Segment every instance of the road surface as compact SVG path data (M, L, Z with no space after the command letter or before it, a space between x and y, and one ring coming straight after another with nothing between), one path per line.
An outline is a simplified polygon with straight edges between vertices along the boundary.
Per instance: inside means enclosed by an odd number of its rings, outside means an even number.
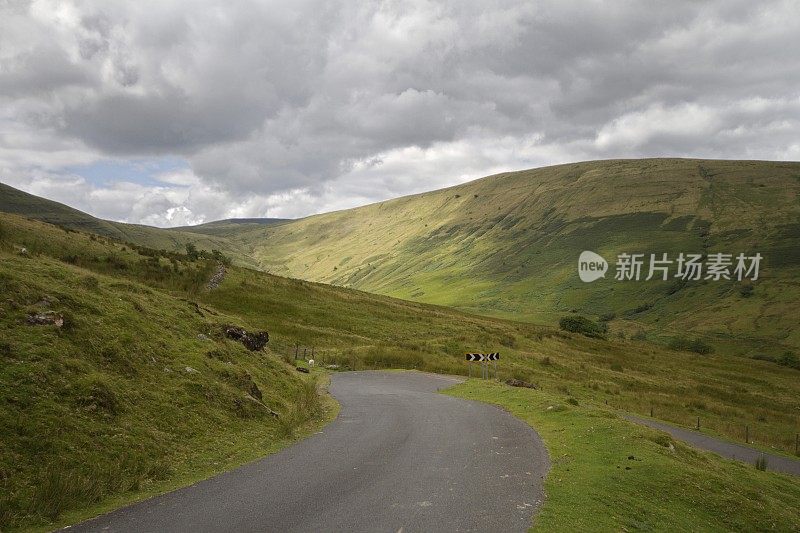
M546 450L540 438L529 426L493 406L437 394L437 390L454 385L458 379L413 372L356 372L333 374L330 391L341 404L340 416L321 432L278 453L194 485L122 509L72 527L68 531L217 532L369 531L373 532L526 531L533 515L543 498L542 482L549 465Z
M800 460L789 457L767 453L747 446L733 443L706 435L698 431L677 427L669 424L630 415L623 415L625 419L656 429L666 432L678 439L693 445L701 449L714 452L724 457L754 464L756 460L763 455L767 461L767 470L792 474L800 476Z

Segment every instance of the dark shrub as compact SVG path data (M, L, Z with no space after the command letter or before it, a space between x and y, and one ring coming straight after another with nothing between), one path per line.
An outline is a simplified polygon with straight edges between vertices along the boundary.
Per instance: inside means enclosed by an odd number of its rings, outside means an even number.
M800 369L800 359L794 352L788 351L778 357L777 362L782 365L797 369Z
M616 316L615 312L611 312L605 313L601 315L600 314L599 321L602 322L608 322L614 319Z
M653 303L644 303L626 312L627 315L633 315L637 314L642 313L649 310L653 307Z
M575 333L579 333L592 338L605 338L608 331L608 326L604 323L599 324L583 316L568 316L560 318L559 325L562 330Z
M501 345L511 348L516 348L517 346L517 342L516 338L512 335L508 335L501 337L499 341Z
M698 338L690 339L683 337L675 337L669 343L669 347L674 350L688 351L705 355L713 352L713 347Z

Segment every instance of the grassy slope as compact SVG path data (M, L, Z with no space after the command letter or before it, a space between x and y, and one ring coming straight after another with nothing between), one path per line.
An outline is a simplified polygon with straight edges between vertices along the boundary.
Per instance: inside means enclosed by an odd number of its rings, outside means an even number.
M450 395L497 404L536 428L545 441L552 461L552 468L545 483L546 501L534 521L536 531L795 531L800 521L800 485L796 477L758 471L753 467L701 452L672 439L668 435L625 422L604 406L582 404L578 406L563 403L563 398L548 392L512 388L473 380L446 391Z
M184 226L171 228L172 231L177 231L216 236L223 237L234 235L246 230L257 229L270 225L286 223L292 221L289 219L265 218L241 218L237 219L228 219L209 222L192 226Z
M800 334L792 318L800 313L800 163L657 159L645 160L588 162L496 175L458 186L354 209L315 216L277 226L244 230L232 239L253 252L265 270L283 275L346 286L413 300L451 306L475 312L551 324L572 309L593 316L616 312L615 329L630 333L643 328L654 338L669 338L693 331L723 351L742 354L764 353L774 355L800 347ZM618 252L662 253L693 252L761 252L765 257L753 297L743 298L736 283L691 282L681 287L672 282L618 283L609 278L586 286L576 276L577 256L583 249L595 250L613 262ZM645 303L653 306L647 311L633 312Z
M62 204L32 195L0 183L0 211L29 217L67 228L101 235L155 249L162 249L170 251L184 251L187 244L192 243L202 250L218 249L234 259L240 264L254 266L254 261L223 237L219 237L212 232L192 232L185 228L178 230L156 228L143 225L122 223L103 220Z
M147 260L123 245L2 214L0 226L0 435L0 529L24 525L48 524L66 512L86 509L127 493L127 498L170 487L178 479L189 481L266 453L291 437L293 430L320 416L313 385L276 357L249 352L237 343L221 338L219 323L250 324L244 319L205 308L196 309L187 299L210 270L202 263L178 262L179 271L159 277L143 266ZM28 313L54 311L66 316L65 327L26 325ZM59 260L62 255L87 257L88 269ZM140 283L138 276L152 278L168 290ZM253 384L263 393L262 401L254 400ZM298 405L314 407L301 417ZM15 253L19 246L25 246L30 254ZM125 275L117 274L124 264Z

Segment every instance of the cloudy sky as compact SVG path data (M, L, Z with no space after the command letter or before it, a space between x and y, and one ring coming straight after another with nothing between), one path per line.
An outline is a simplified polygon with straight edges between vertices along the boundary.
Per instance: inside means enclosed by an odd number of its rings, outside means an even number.
M499 171L590 159L651 156L684 156L800 160L800 1L500 1L247 1L225 2L185 1L75 2L0 0L0 181L110 219L170 226L230 217L298 217L454 184Z

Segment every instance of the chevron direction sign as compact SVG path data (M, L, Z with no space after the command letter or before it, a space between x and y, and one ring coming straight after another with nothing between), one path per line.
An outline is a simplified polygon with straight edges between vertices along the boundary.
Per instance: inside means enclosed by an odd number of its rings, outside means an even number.
M480 354L482 353L466 353L466 361L495 361L500 359L500 354L498 353Z

